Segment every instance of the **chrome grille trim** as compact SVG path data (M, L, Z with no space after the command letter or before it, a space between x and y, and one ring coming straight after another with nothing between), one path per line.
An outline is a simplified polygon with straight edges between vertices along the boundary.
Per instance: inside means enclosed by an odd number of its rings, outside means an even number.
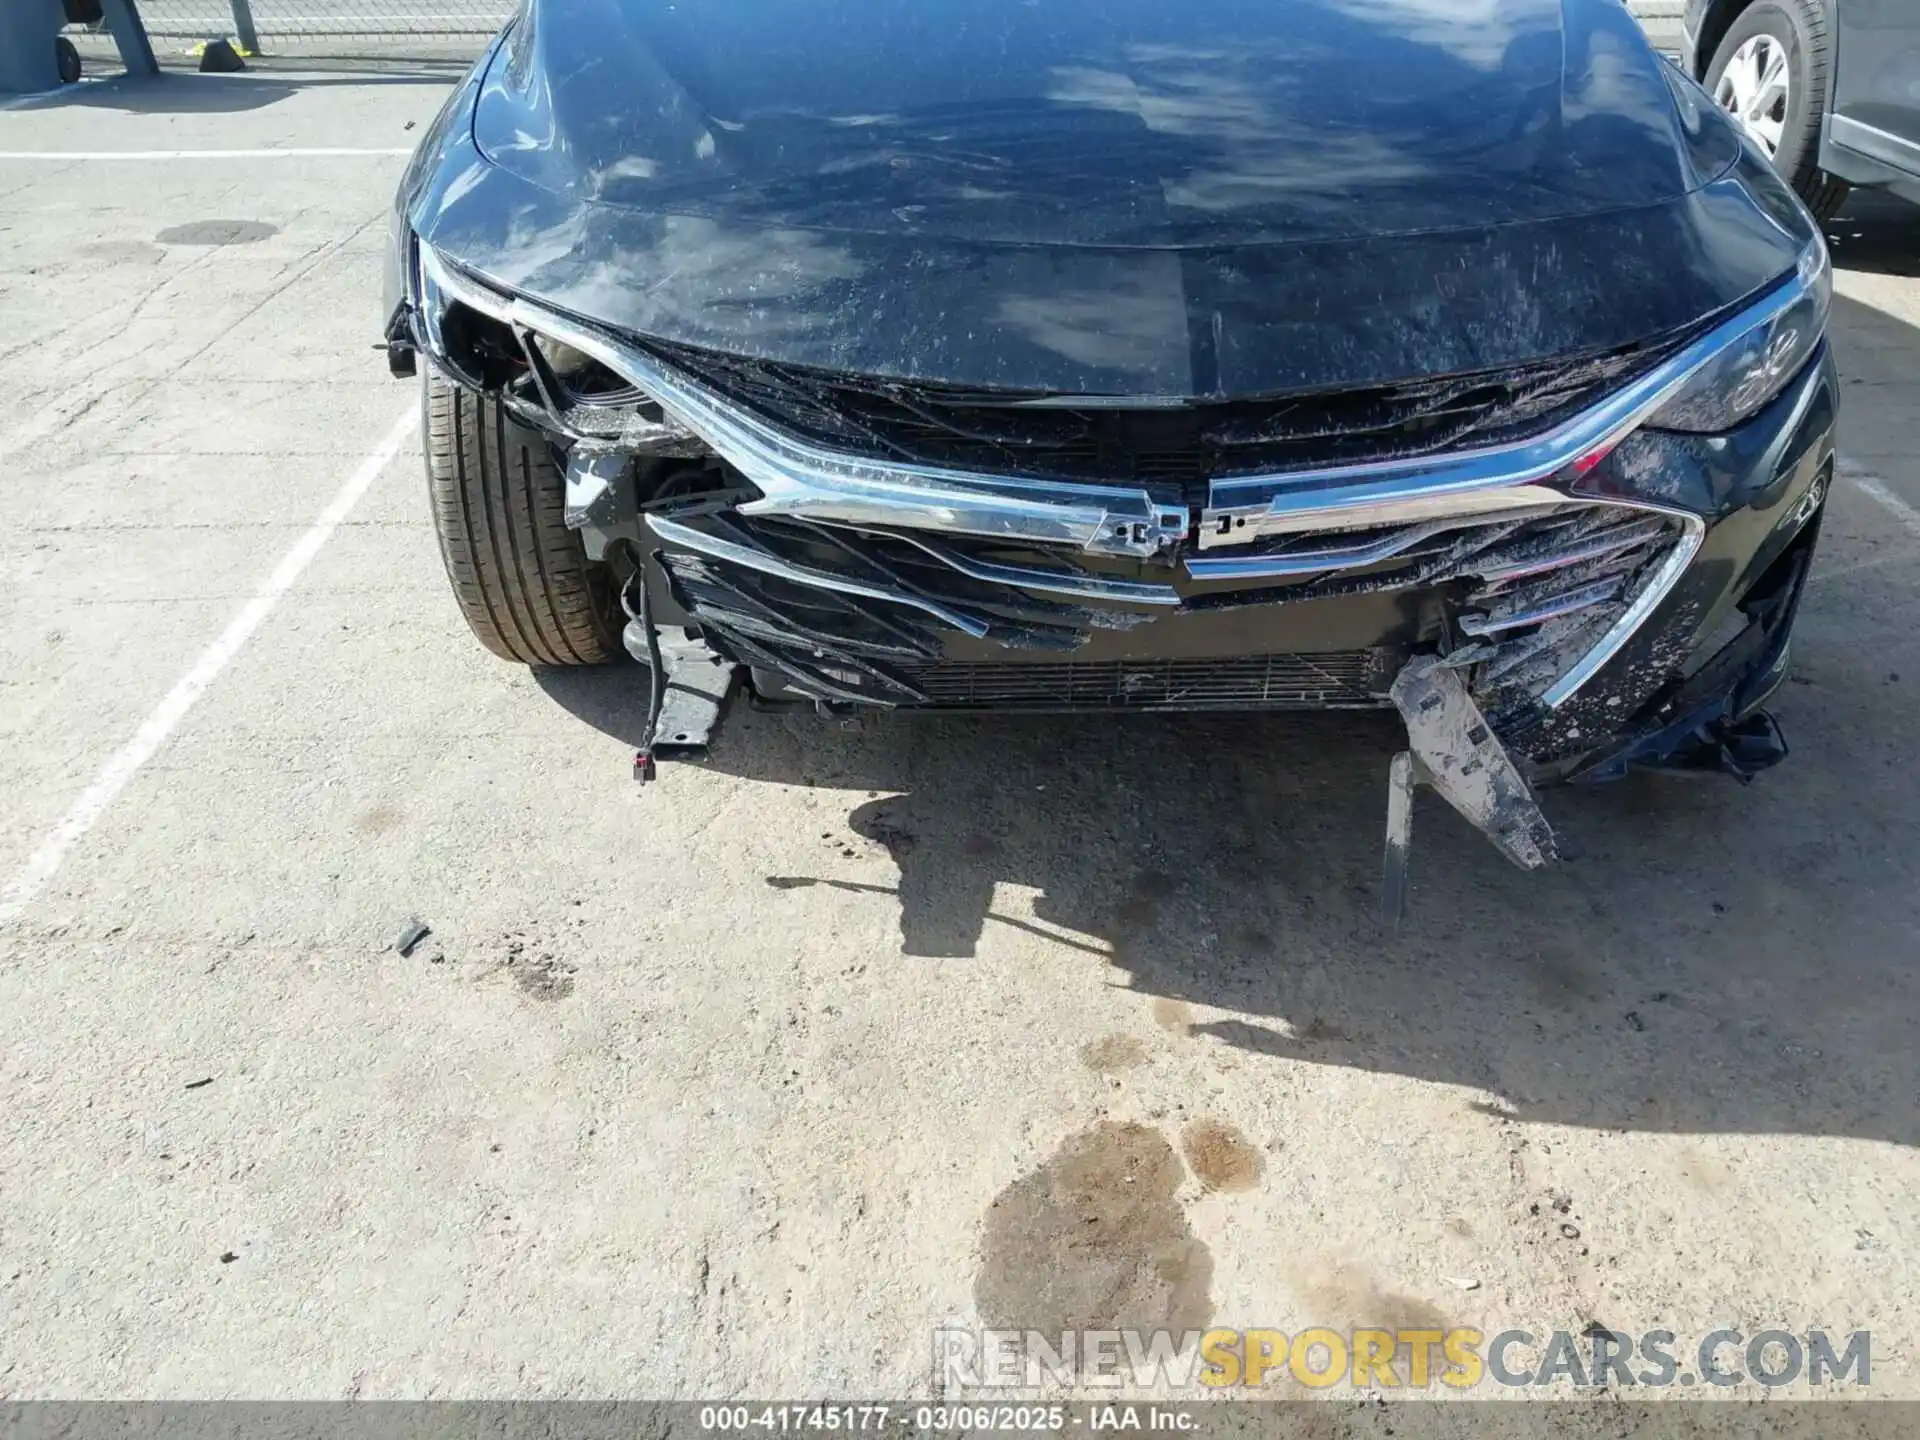
M808 443L732 405L722 395L639 347L533 301L500 294L419 245L422 290L435 290L513 327L524 327L579 350L645 391L666 413L699 435L764 493L741 507L744 513L793 516L849 525L902 526L1077 547L1089 553L1158 558L1188 538L1191 518L1183 506L1161 505L1145 490L976 473L851 456ZM1797 270L1769 293L1598 403L1535 439L1430 457L1212 480L1198 528L1199 549L1222 548L1278 533L1359 528L1506 506L1530 506L1563 498L1543 484L1584 455L1618 440L1642 422L1726 347L1796 303L1810 286ZM438 339L437 322L425 320L430 345Z
M1623 647L1684 574L1704 541L1705 525L1701 518L1688 512L1647 505L1625 506L1669 517L1681 531L1658 570L1646 582L1614 625L1564 674L1540 695L1541 703L1549 710L1558 709L1576 694Z
M1487 491L1511 493L1541 485L1586 455L1609 448L1640 425L1726 348L1788 309L1807 293L1812 283L1797 270L1763 298L1705 333L1668 359L1553 430L1534 439L1439 456L1262 476L1215 479L1210 486L1210 503L1200 516L1198 543L1202 549L1248 542L1269 534L1392 523L1434 514L1436 504L1474 510L1494 499Z
M530 300L500 295L459 271L422 243L420 251L423 290L440 292L494 319L570 345L641 388L669 415L697 434L762 492L763 498L741 505L742 513L800 518L857 526L904 526L1073 547L1089 553L1151 558L1175 549L1188 535L1192 519L1185 506L1161 506L1148 492L1017 477L993 476L844 455L806 442L734 406L708 386L663 364L648 352ZM439 326L425 321L429 343L438 344Z
M1500 511L1526 512L1570 501L1554 484L1575 460L1613 445L1644 421L1728 346L1802 299L1811 282L1798 270L1754 303L1585 411L1535 439L1436 456L1212 480L1196 534L1186 507L1162 505L1144 490L975 473L850 456L808 443L729 404L725 397L636 346L529 299L505 296L454 267L423 243L417 247L422 343L436 363L445 363L439 312L449 298L512 327L571 345L647 393L667 417L700 437L762 493L738 507L742 514L786 517L864 529L977 536L1162 562L1193 538L1201 551L1245 544L1262 538L1448 520L1455 526ZM1705 524L1695 515L1658 506L1608 501L1670 518L1680 531L1668 554L1603 637L1539 697L1549 709L1564 704L1617 653L1678 581L1703 542ZM809 571L786 578L913 606L969 633L980 633L981 621L926 600ZM1300 575L1300 568L1264 569L1262 556L1195 557L1188 564L1197 579ZM714 554L715 538L689 529L688 547ZM719 557L769 570L763 555ZM1093 588L1061 592L1111 599ZM648 517L656 532L673 521Z

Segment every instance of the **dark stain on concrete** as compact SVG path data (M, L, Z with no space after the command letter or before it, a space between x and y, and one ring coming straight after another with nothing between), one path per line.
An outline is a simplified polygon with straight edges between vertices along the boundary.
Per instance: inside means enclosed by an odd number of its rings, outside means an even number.
M108 264L135 265L152 265L165 258L166 252L161 246L145 241L102 240L84 243L76 248L76 257Z
M1298 1267L1288 1278L1304 1303L1304 1311L1316 1317L1316 1323L1332 1325L1342 1321L1354 1327L1379 1328L1394 1331L1424 1329L1446 1331L1452 1324L1436 1307L1423 1299L1385 1289L1364 1267L1343 1259Z
M1202 1118L1189 1123L1181 1132L1181 1148L1189 1166L1207 1189L1217 1191L1245 1191L1257 1184L1264 1170L1264 1160L1258 1150L1232 1125L1214 1118Z
M562 960L551 951L532 948L523 932L512 932L506 938L506 955L502 966L511 974L518 989L530 998L550 1002L563 1000L573 993L577 967Z
M161 244L209 246L222 246L257 243L278 234L279 227L265 222L242 220L209 219L167 228L155 235L155 241Z
M1211 1316L1212 1256L1191 1230L1173 1195L1184 1174L1179 1158L1161 1132L1137 1123L1103 1122L1067 1138L1042 1167L1010 1184L992 1203L984 1219L983 1260L974 1287L975 1305L986 1326L1035 1330L1055 1335L1064 1330L1132 1328L1181 1330L1204 1329Z
M1149 927L1157 921L1161 903L1176 893L1176 884L1170 876L1158 871L1144 871L1136 876L1130 893L1118 908L1117 917L1122 927L1126 929Z
M1303 1040L1312 1041L1346 1041L1353 1038L1339 1026L1316 1015L1297 1031L1298 1037Z
M352 826L359 834L372 835L387 833L398 827L402 819L401 812L392 806L383 803L373 805L356 816Z
M1111 1033L1083 1045L1078 1052L1082 1062L1088 1069L1104 1075L1112 1075L1136 1068L1146 1061L1146 1047L1135 1037L1117 1033Z
M534 999L548 1002L566 999L573 991L575 982L572 967L562 965L546 956L539 956L529 960L509 962L516 984L522 993Z
M1532 984L1540 999L1548 1005L1561 1010L1576 1010L1603 997L1607 988L1602 979L1594 974L1568 946L1550 943L1540 946L1533 954L1520 957L1518 964Z
M1191 1005L1184 1001L1169 997L1157 997L1152 1004L1153 1019L1164 1028L1184 1036L1191 1032L1193 1021L1193 1010Z

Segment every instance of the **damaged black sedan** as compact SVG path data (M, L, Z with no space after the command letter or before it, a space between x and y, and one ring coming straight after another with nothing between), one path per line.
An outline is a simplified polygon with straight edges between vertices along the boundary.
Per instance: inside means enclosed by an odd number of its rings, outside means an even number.
M652 743L636 763L702 744L730 693L840 707L971 710L1398 708L1411 737L1393 772L1389 857L1403 849L1410 786L1430 782L1522 865L1552 857L1531 786L1652 766L1756 771L1785 752L1763 704L1780 680L1834 460L1828 260L1818 228L1747 137L1691 80L1657 58L1615 0L883 0L529 0L435 122L403 181L393 222L386 337L396 373L423 372L434 519L459 604L481 642L507 659L548 666L635 657L654 667Z

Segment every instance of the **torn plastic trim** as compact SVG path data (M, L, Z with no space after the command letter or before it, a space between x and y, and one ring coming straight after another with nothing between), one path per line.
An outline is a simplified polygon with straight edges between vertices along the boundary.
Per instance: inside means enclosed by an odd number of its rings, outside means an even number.
M1078 574L1035 567L1002 564L965 556L948 546L902 529L884 532L932 556L964 576L991 583L998 583L1034 592L1073 598L1174 607L1182 605L1182 597L1172 585L1134 581L1085 573Z
M1544 598L1535 603L1513 608L1498 608L1486 613L1468 613L1461 616L1458 623L1466 634L1477 637L1501 634L1510 630L1534 626L1580 611L1615 597L1625 583L1625 576L1610 576Z
M1672 507L1609 498L1606 503L1668 517L1679 525L1681 531L1664 560L1640 588L1611 628L1587 652L1541 694L1540 703L1550 712L1565 704L1613 659L1652 614L1691 565L1705 540L1706 524L1697 514Z
M1411 525L1376 538L1355 543L1327 545L1266 556L1190 557L1185 562L1186 570L1197 579L1244 579L1296 577L1369 566L1396 556L1426 540L1455 527L1453 520L1442 518ZM1541 513L1554 507L1550 502Z
M1714 769L1746 780L1787 754L1779 729L1762 708L1788 675L1793 622L1804 594L1819 525L1817 513L1739 605L1747 622L1669 694L1649 708L1653 717L1600 757L1588 757L1562 777L1582 786L1615 781L1634 769L1695 773ZM1738 763L1725 764L1723 743ZM1765 717L1765 726L1749 726L1757 717Z
M797 584L918 609L974 638L984 638L990 629L985 623L937 601L899 589L889 589L790 562L771 553L690 527L656 512L645 515L648 528L660 539L712 558L736 564Z

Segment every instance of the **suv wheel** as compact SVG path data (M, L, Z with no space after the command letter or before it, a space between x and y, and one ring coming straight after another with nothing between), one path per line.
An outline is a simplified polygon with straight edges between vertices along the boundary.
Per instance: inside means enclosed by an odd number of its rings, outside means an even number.
M559 666L600 664L622 658L616 589L606 566L588 562L580 538L563 524L565 478L544 438L510 420L498 400L451 383L430 371L424 383L426 454L432 514L445 567L463 617L483 646L502 658L534 665Z
M1737 118L1821 221L1832 217L1848 195L1848 184L1818 169L1819 136L1826 109L1831 62L1831 37L1822 0L1758 0L1741 13L1721 39L1706 72L1704 84L1717 103Z

